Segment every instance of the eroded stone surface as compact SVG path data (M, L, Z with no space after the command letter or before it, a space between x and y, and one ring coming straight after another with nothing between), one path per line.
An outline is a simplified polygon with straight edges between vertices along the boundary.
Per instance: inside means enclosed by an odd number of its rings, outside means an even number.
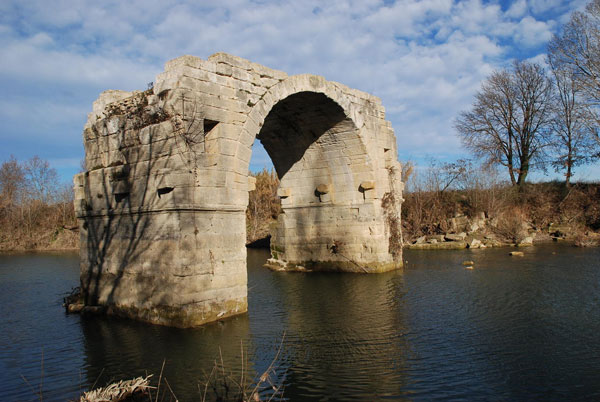
M112 313L164 325L193 326L243 312L247 310L247 287L245 233L245 211L254 181L247 175L254 138L259 138L272 159L281 183L279 193L283 210L273 234L271 264L285 270L326 270L360 272L381 272L402 267L400 211L402 187L394 133L378 98L314 75L291 76L222 52L205 59L185 55L166 63L165 72L158 75L152 89L144 92L105 91L95 103L85 126L84 137L86 172L75 175L75 204L81 231L81 282L86 304L104 306Z

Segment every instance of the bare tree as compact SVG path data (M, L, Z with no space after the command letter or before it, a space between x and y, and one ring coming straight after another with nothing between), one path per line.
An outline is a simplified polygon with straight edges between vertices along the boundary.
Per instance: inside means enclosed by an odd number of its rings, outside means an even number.
M600 0L594 0L586 6L585 12L574 11L568 23L564 26L560 35L555 35L548 45L549 58L553 65L566 69L571 70L575 79L588 100L596 105L600 105Z
M76 224L76 220L73 207L73 201L74 197L73 188L70 183L61 183L58 188L56 192L56 206L60 212L60 224L73 226Z
M471 110L462 112L456 121L455 126L464 145L478 157L487 159L489 163L496 163L507 167L512 185L516 184L514 164L514 149L515 143L512 122L515 111L515 104L516 92L511 75L507 70L494 72L482 85L481 90L475 94L475 101Z
M587 106L586 116L589 134L596 142L595 150L588 148L588 156L598 156L600 152L600 138L598 128L600 122L600 0L594 0L586 6L584 12L574 11L568 23L563 26L562 31L559 35L554 35L548 46L548 59L553 68L571 73L569 78L573 81L572 85L577 92L581 102Z
M552 129L554 134L552 143L553 157L552 163L557 172L565 170L565 186L570 187L570 179L573 175L573 167L590 162L595 148L594 130L590 128L591 114L588 107L581 100L581 89L572 70L564 68L564 65L557 65L555 59L549 58L549 63L551 68L555 90L555 101L553 106Z
M11 155L10 159L2 164L0 167L0 194L4 202L9 206L11 206L18 203L19 199L24 188L25 177L24 172L21 166L13 155Z
M24 163L24 170L27 183L28 194L31 199L38 200L45 204L48 204L54 201L55 196L58 185L58 175L55 169L50 167L49 162L38 157L40 156L35 156Z
M478 157L485 159L489 164L498 164L507 168L512 185L521 186L532 168L544 165L544 149L548 143L552 86L543 68L539 64L519 61L515 61L511 69L494 72L482 85L481 89L476 95L472 109L461 113L454 124L464 145Z

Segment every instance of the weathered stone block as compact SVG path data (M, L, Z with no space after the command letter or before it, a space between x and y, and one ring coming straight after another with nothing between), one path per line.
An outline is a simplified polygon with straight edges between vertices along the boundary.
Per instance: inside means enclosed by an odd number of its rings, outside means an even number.
M467 235L463 232L456 234L447 234L444 236L446 241L461 241L465 239Z

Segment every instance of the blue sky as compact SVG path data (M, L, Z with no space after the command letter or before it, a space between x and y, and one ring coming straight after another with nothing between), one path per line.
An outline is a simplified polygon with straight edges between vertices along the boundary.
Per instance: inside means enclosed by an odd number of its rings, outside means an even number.
M508 1L454 0L337 0L319 1L217 0L195 1L176 0L146 1L5 0L0 3L0 84L4 96L0 97L0 162L13 154L22 161L36 154L49 161L66 181L78 171L83 154L82 129L93 102L101 91L108 89L145 89L169 59L188 53L203 58L220 51L231 53L291 74L314 73L381 97L398 139L399 158L424 165L429 157L448 161L467 156L451 124L459 112L469 107L481 83L493 70L507 66L514 57L542 61L547 41L568 19L571 11L584 8L587 1L529 0ZM271 165L268 156L256 145L252 163L253 169ZM598 164L578 170L576 178L594 180L600 179Z

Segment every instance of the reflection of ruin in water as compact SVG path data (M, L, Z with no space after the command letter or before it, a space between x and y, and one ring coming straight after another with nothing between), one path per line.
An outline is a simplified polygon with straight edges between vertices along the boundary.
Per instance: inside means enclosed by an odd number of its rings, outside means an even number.
M204 386L205 374L210 373L216 362L220 362L221 356L228 373L239 379L241 375L242 347L246 363L245 372L253 377L255 373L253 360L245 355L252 350L247 315L241 315L229 320L208 325L200 329L184 329L152 326L148 324L110 317L97 317L81 320L85 351L85 373L88 384L93 384L99 379L98 384L102 385L114 379L125 379L153 374L153 382L156 383L164 362L163 374L178 397L187 400L198 395L198 385Z
M306 397L328 395L337 398L389 394L399 395L406 384L406 362L408 350L403 313L403 277L397 271L369 277L347 274L295 274L273 273L262 266L268 255L264 250L248 250L248 263L250 286L249 314L194 329L181 329L156 326L124 320L105 318L83 319L81 324L85 340L87 381L92 384L103 369L102 380L106 381L110 378L127 378L148 373L158 374L165 359L164 374L178 397L186 400L197 394L198 384L203 382L203 372L210 372L221 351L226 368L236 375L240 374L242 344L247 360L246 375L252 377L263 372L271 362L283 341L282 353L277 362L277 373L286 385L284 394L294 399L294 394Z
M333 400L342 400L366 398L387 395L402 395L407 382L407 362L409 349L404 311L404 292L403 275L397 271L374 276L359 276L348 274L332 274L304 275L301 279L294 275L275 274L272 285L281 291L281 296L287 315L287 346L292 364L286 388L290 395L300 394L308 398L317 398L327 395Z

